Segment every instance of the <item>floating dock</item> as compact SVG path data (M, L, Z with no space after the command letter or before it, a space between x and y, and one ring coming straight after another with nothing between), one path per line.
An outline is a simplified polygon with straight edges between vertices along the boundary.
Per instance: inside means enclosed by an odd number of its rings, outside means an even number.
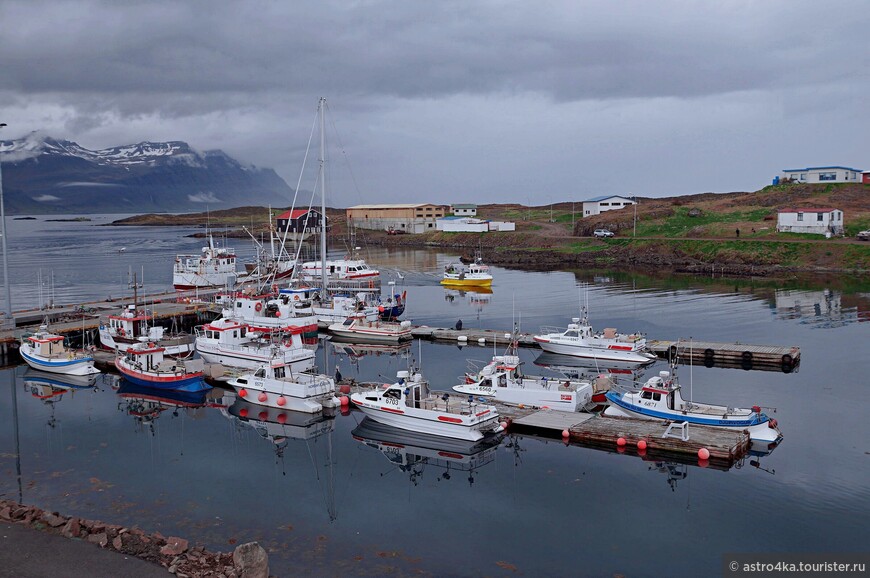
M796 346L777 346L745 344L738 342L728 343L682 340L678 341L650 340L647 345L657 356L667 359L679 358L682 363L692 362L709 367L739 367L747 370L752 369L776 370L788 373L794 370L800 363L800 348Z

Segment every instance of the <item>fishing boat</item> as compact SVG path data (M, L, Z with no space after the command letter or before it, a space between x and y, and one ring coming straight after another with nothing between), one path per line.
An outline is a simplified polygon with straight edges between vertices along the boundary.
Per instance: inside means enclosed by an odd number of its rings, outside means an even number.
M316 317L318 323L327 325L343 321L350 316L361 315L366 319L373 321L378 319L380 314L377 307L369 304L365 292L359 292L354 294L346 293L335 293L323 292L321 288L306 286L294 286L280 289L280 298L292 301L297 310Z
M516 355L506 354L494 356L491 361L477 372L465 374L465 383L453 386L453 390L467 395L490 397L502 402L537 407L546 407L553 410L571 412L594 408L598 404L604 402L604 394L609 388L609 383L606 379L598 380L598 388L590 381L577 381L564 378L541 376L526 376L522 374L520 358Z
M196 350L206 362L251 369L258 369L262 364L278 362L284 364L293 372L301 372L311 369L315 363L315 353L303 345L300 333L294 332L265 334L258 331L252 331L249 325L238 319L222 317L210 323L195 328L196 339L195 344Z
M264 363L252 373L247 373L229 380L228 384L236 390L237 395L248 402L279 409L308 413L316 413L322 411L324 407L334 408L340 405L339 399L335 396L335 382L330 377L306 372L292 372L284 363Z
M342 259L325 261L326 270L326 276L334 280L363 281L376 282L379 278L380 274L379 270L371 268L363 259L349 255ZM319 261L312 261L302 263L301 276L302 281L316 281L323 277L323 264Z
M141 337L139 341L125 350L123 355L116 356L114 363L119 372L129 381L134 384L151 388L195 392L211 389L203 380L203 372L204 364L202 359L180 360L165 359L165 349L148 341L147 337Z
M659 419L682 423L740 431L747 431L753 441L773 443L783 437L776 420L772 419L757 406L747 409L699 403L683 400L681 393L681 388L675 375L668 371L660 371L659 375L649 378L640 389L623 392L611 391L606 396L610 404L605 411L605 415L649 419Z
M77 352L65 346L64 341L64 336L51 333L46 325L41 325L37 331L31 334L25 334L20 345L19 352L22 357L29 366L35 369L52 373L83 376L100 373L94 366L94 361L92 356Z
M397 343L412 339L411 325L410 321L394 322L377 320L372 322L359 315L354 315L339 323L334 323L328 326L328 331L336 337L354 342L381 343Z
M269 288L262 288L259 292L251 290L219 294L215 301L222 306L221 314L223 318L229 318L243 321L247 325L249 330L263 333L306 334L316 333L318 329L318 320L313 314L310 307L300 299L284 294L278 294L278 287L273 285Z
M100 344L105 349L114 351L123 350L137 342L140 337L144 336L157 345L164 348L166 356L186 356L194 350L194 337L189 334L167 334L163 327L154 325L149 327L150 317L146 311L137 310L136 305L130 305L118 315L109 315L106 322L100 324L99 329Z
M399 371L397 375L398 381L391 385L351 394L350 399L362 412L376 421L401 429L432 435L475 441L483 439L486 435L500 433L503 429L499 422L498 410L494 406L476 401L465 396L451 396L448 392L438 395L430 391L428 382L418 372Z
M403 290L400 294L395 288L395 281L388 282L389 294L380 296L377 305L379 316L382 320L391 321L398 319L404 313L407 302L407 291Z
M173 285L176 290L183 290L212 287L224 287L237 276L235 249L225 247L221 248L215 246L213 237L209 235L209 244L203 247L200 254L177 255L175 261L173 269Z
M445 268L441 282L442 285L456 286L487 287L491 286L493 277L488 266L484 264L481 257L477 256L472 264L465 265L460 262L448 264Z
M648 349L645 337L641 334L618 334L614 328L606 328L603 332L595 333L590 325L584 307L581 317L572 318L572 323L568 325L567 329L543 327L541 333L532 337L545 352L593 359L608 362L651 363L658 358Z

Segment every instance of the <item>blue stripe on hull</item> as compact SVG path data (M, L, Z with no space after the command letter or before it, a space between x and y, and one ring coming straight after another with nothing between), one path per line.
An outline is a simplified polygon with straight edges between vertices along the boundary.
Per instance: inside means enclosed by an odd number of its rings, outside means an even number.
M45 367L65 367L73 365L86 364L92 360L92 357L77 358L77 359L62 361L47 361L28 355L19 349L20 355L27 361Z
M153 389L169 390L191 392L196 392L210 389L210 386L204 383L201 377L190 378L169 382L160 382L143 379L124 373L124 378L128 381L134 384L147 387Z

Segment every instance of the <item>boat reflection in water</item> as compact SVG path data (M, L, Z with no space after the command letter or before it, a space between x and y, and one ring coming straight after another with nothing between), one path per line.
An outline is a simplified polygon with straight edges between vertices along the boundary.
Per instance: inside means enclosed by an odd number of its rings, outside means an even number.
M329 342L335 355L345 355L351 360L358 360L367 356L397 356L402 358L406 358L410 355L411 347L411 343L396 344L392 345L380 344L346 343L329 340Z
M504 433L475 442L416 433L395 428L365 417L352 432L354 439L383 453L392 464L408 475L411 482L416 486L427 466L443 470L435 479L449 481L453 472L467 473L467 479L470 486L474 483L474 476L478 469L494 461L496 451L504 437Z
M164 411L171 410L172 417L179 417L179 410L194 411L207 405L207 395L209 390L190 392L174 390L148 388L134 383L122 378L119 383L117 394L122 400L118 405L118 409L125 412L134 418L137 424L143 428L147 428L154 434L154 422Z
M57 420L55 416L55 404L61 401L65 393L72 391L71 395L75 395L76 390L90 389L95 392L97 381L102 374L93 374L80 376L52 373L37 370L28 367L22 377L25 389L35 398L39 399L52 408L47 424L51 428L56 428Z
M306 413L269 407L248 402L232 393L225 393L223 397L228 406L225 413L226 417L254 430L263 438L274 444L279 457L283 456L283 450L291 439L302 440L311 440L334 430L335 413L328 408L321 412L315 413Z

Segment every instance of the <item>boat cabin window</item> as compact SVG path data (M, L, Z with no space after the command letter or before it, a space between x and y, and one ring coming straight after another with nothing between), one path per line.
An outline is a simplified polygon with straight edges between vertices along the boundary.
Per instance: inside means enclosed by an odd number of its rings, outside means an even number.
M389 389L385 391L383 396L386 397L392 398L399 399L401 398L401 394L400 390L396 389Z
M343 323L344 326L350 326L353 322L354 320L351 318L347 318Z
M653 400L656 401L660 401L661 399L661 394L656 392L657 393L653 393Z
M274 368L274 376L279 379L285 377L285 367L278 367Z
M255 377L262 378L266 377L265 376L265 368L260 367L255 373Z
M652 399L652 392L648 391L643 391L642 396L643 399Z

